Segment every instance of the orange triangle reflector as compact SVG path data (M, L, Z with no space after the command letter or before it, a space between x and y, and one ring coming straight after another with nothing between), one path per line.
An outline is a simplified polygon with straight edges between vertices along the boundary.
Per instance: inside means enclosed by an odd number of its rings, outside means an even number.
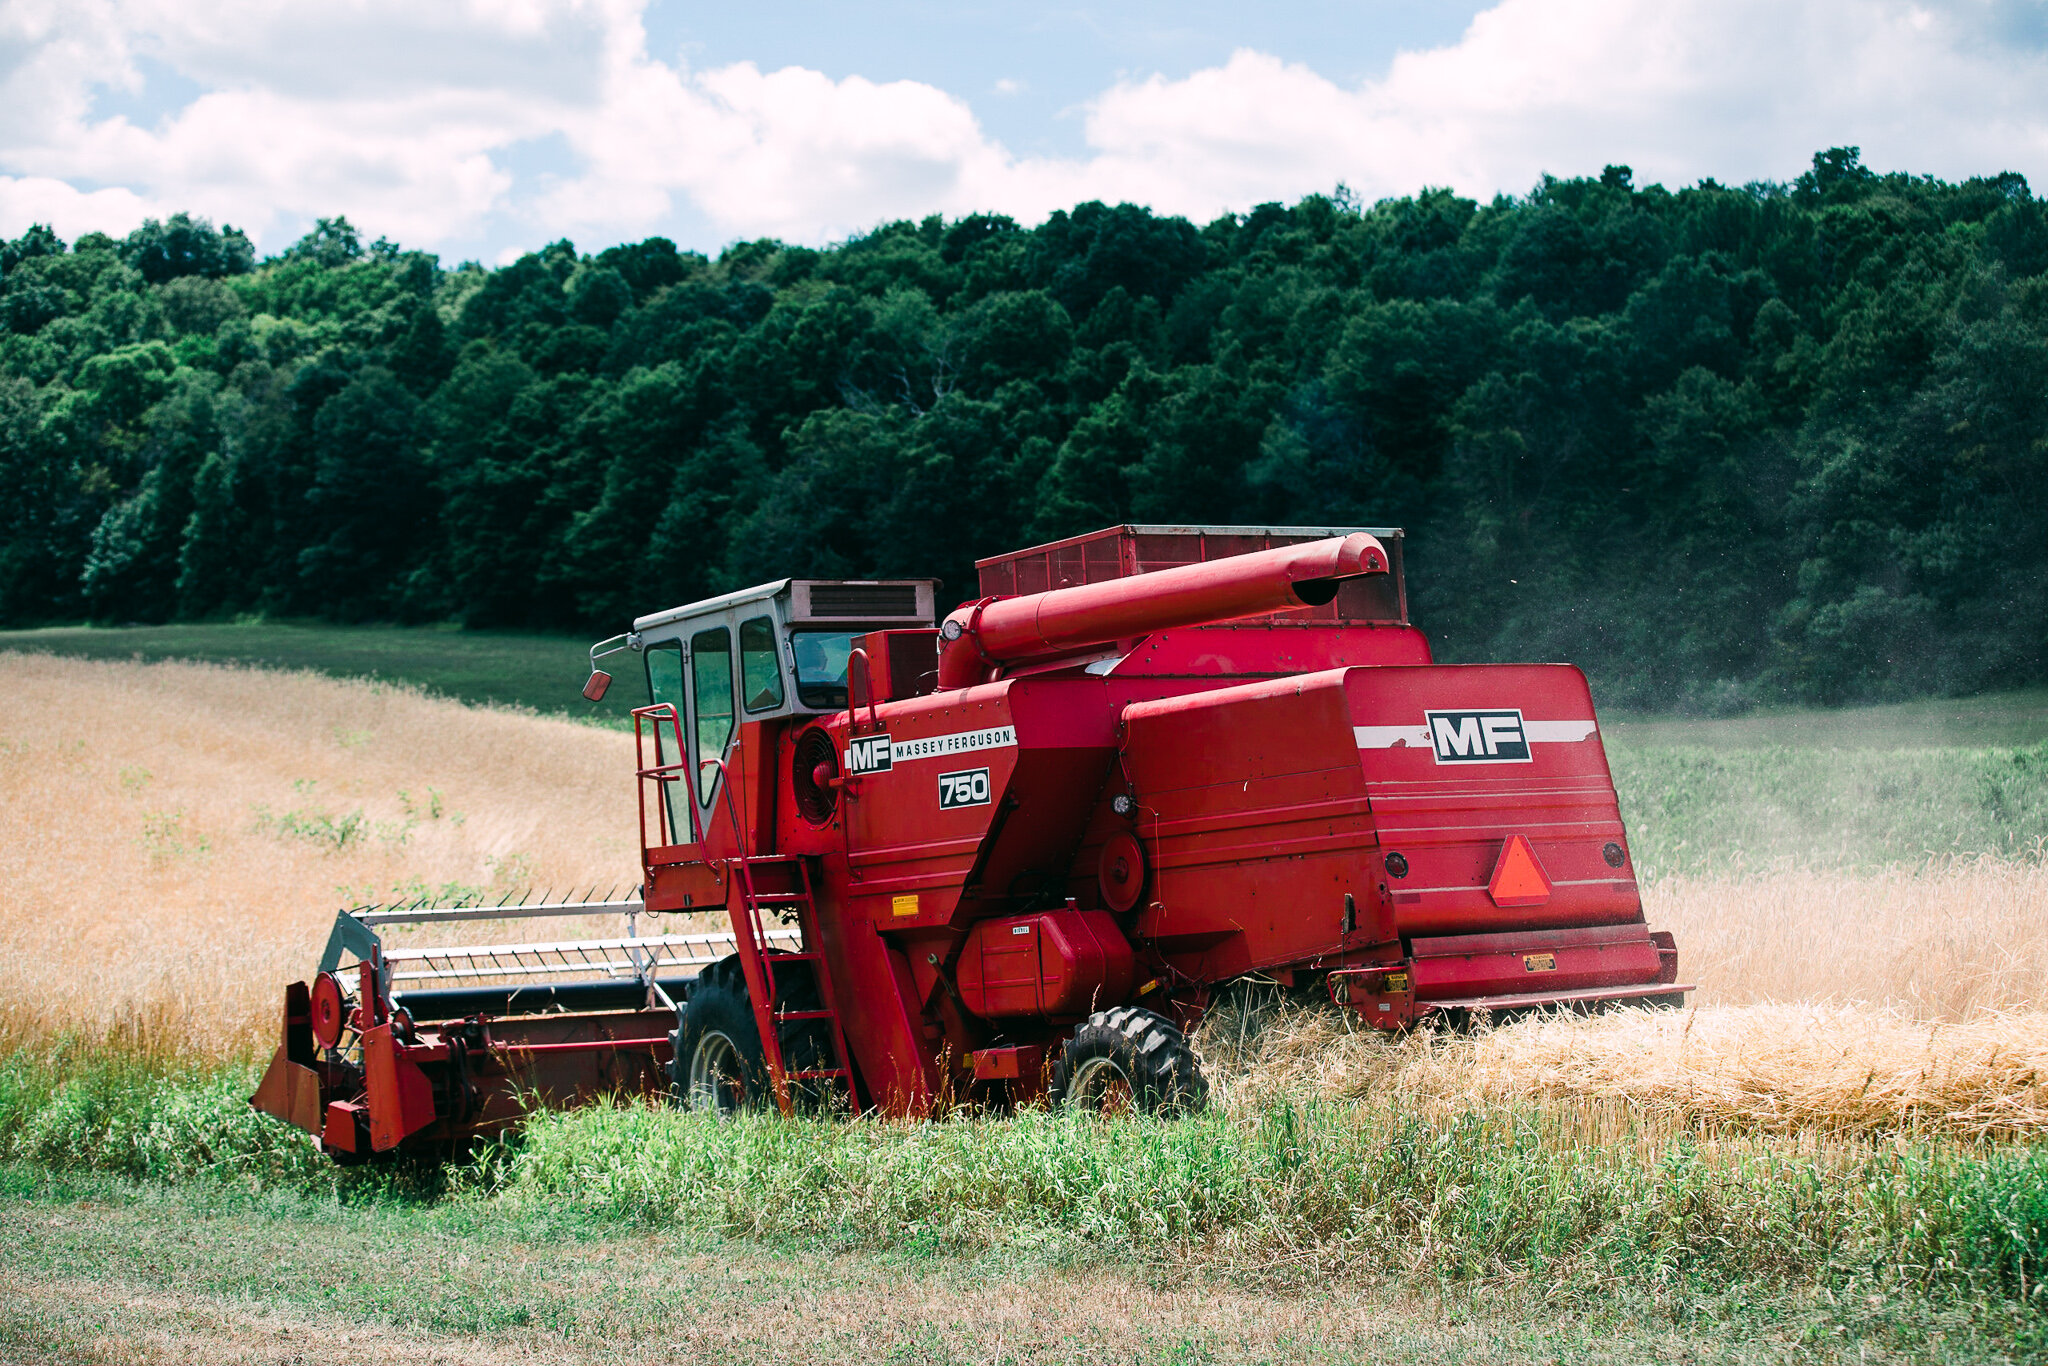
M1489 894L1496 905L1502 907L1541 906L1551 898L1552 885L1529 842L1523 835L1514 834L1505 841L1488 884Z

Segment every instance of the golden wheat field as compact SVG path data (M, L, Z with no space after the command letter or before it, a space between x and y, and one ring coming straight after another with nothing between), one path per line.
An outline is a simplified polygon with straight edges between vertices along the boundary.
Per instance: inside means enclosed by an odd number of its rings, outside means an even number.
M155 1044L213 1057L242 1051L273 1032L280 985L310 971L338 906L410 896L602 891L631 884L636 870L631 737L516 711L471 708L388 685L193 663L109 663L0 652L0 1010L16 1029L92 1031L139 1019ZM1651 923L1677 932L1685 978L1701 984L1688 1011L1527 1021L1457 1039L1423 1033L1392 1043L1322 1011L1259 1020L1218 1011L1200 1041L1232 1103L1264 1104L1276 1089L1343 1097L1391 1087L1439 1099L1602 1098L1650 1115L1775 1131L1816 1127L1851 1132L1918 1126L1964 1135L2048 1134L2048 869L1983 859L1868 875L1780 872L1736 880L1666 878L1645 891Z
M505 710L474 709L391 686L205 664L92 662L9 652L0 659L0 1005L49 1025L102 1024L136 1013L187 1034L195 1051L216 1052L271 1029L281 984L310 972L339 906L432 893L605 890L637 881L631 736Z

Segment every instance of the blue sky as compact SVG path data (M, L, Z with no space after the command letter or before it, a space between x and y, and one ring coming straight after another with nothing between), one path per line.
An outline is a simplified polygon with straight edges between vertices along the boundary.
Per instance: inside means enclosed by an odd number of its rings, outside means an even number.
M1391 0L1226 6L1205 1L1052 7L886 0L858 7L802 1L731 6L636 0L9 0L0 7L0 234L48 221L65 234L127 231L144 217L184 209L245 228L269 251L290 243L317 216L344 213L366 231L458 259L502 260L564 235L587 250L660 232L701 251L759 235L828 243L894 218L995 210L1028 222L1087 198L1134 201L1200 219L1348 184L1368 200L1444 184L1478 197L1525 192L1543 174L1596 174L1606 162L1630 163L1639 183L1789 179L1823 146L1858 144L1870 165L1956 177L2010 170L2048 178L2048 0L1497 0L1484 4Z
M645 21L652 53L710 67L749 59L766 68L799 65L833 76L926 82L967 96L989 132L1015 152L1073 156L1085 151L1080 112L1091 98L1121 79L1162 73L1174 78L1224 63L1235 49L1249 48L1312 66L1331 80L1349 86L1382 73L1398 51L1452 44L1481 6L1459 0L1253 5L1192 1L1114 6L1027 6L981 3L879 3L862 6L858 20L849 20L847 5L815 2L744 10L670 2L651 5Z

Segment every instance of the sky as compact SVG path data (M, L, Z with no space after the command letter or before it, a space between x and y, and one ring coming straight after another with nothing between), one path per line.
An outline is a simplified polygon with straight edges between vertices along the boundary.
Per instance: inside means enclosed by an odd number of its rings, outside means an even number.
M2048 0L1497 0L1332 0L1051 5L799 0L713 5L673 0L0 0L0 235L44 221L69 238L183 210L246 230L266 253L289 245L320 216L346 215L363 232L458 259L498 262L566 236L586 251L657 234L706 253L760 235L822 246L896 219L996 211L1029 224L1086 199L1133 202L1200 220L1347 185L1366 201L1443 185L1482 199L1624 162L1640 185L1792 179L1826 146L1859 145L1869 166L1957 178L2015 170L2048 191Z

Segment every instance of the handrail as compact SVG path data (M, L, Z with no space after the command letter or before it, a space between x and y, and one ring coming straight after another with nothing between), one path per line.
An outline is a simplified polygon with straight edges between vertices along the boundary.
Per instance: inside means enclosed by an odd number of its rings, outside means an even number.
M860 735L856 719L856 702L855 698L853 663L857 657L862 666L861 675L867 686L868 723L873 730L879 731L880 727L876 707L875 690L873 685L871 660L864 647L856 646L849 651L847 671L848 703L848 729L850 737Z
M666 779L671 775L690 770L690 760L680 757L675 762L637 767L636 775L640 780L639 798L643 852L645 847L646 784L649 779L657 780L658 815L664 833L673 840L672 804ZM659 751L658 722L663 719L671 721L679 757L685 753L678 708L672 703L657 703L631 710L635 719L636 765L645 757L640 722L645 717L652 726L657 755ZM702 844L703 834L697 811L696 793L692 791L687 802L691 843Z
M735 843L735 856L744 864L746 860L744 837L738 820L735 800L732 794L732 784L729 772L721 758L711 757L698 761L697 767L700 774L705 767L716 766L719 772L719 786L723 789L728 814L733 831ZM748 876L748 888L751 893L751 877Z

